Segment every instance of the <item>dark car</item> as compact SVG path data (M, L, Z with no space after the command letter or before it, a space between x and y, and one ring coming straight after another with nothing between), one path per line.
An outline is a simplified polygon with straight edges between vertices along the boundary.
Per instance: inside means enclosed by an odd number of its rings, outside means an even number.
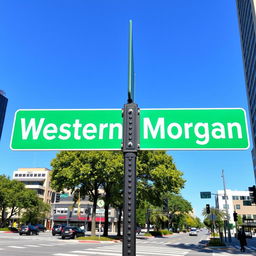
M44 231L46 231L46 227L44 225L40 224L36 224L35 227L40 231L46 232Z
M57 224L53 226L52 230L52 234L53 236L57 235L61 235L62 232L66 225L67 224Z
M34 235L32 234L38 235L39 231L35 226L31 225L25 225L21 227L19 231L19 235L24 235L22 234L29 235Z
M77 227L72 226L68 226L64 228L61 234L62 239L68 238L75 239L77 237L85 236L85 235L84 231Z

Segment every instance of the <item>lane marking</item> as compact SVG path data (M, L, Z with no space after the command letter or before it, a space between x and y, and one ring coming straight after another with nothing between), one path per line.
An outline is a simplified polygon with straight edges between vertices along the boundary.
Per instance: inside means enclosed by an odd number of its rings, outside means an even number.
M12 248L23 249L27 247L15 246L8 246L8 247Z

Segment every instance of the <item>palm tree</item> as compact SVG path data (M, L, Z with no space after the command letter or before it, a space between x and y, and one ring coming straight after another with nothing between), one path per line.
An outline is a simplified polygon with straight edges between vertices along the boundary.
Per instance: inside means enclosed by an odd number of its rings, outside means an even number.
M156 229L158 232L161 227L162 223L166 222L167 220L168 222L168 218L166 214L166 213L162 212L164 211L158 210L154 210L156 211L153 211L150 217L150 222L154 224L155 224Z
M228 218L227 217L226 212L217 208L213 207L210 208L210 212L209 215L206 211L206 209L203 209L202 214L204 217L205 215L204 224L207 226L212 228L213 234L214 232L214 228L216 227L220 234L220 230L223 228L224 224L224 220Z

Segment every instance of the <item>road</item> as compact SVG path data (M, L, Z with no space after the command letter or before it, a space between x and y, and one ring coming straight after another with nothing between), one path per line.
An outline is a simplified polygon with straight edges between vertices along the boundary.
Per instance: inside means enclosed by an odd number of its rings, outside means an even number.
M102 244L96 243L81 243L75 240L63 240L58 236L53 237L49 231L45 233L41 233L37 236L19 236L19 234L11 233L0 233L0 255L9 256L66 256L88 256L92 255L97 256L122 256L122 243L106 243ZM240 254L238 245L235 243L228 248L214 249L206 247L205 246L208 235L204 232L199 232L197 236L191 236L182 233L173 235L169 237L159 238L154 238L146 239L141 236L137 236L136 246L137 256L206 256L226 256ZM256 248L250 245L246 253L242 254L246 256L256 255L255 250Z

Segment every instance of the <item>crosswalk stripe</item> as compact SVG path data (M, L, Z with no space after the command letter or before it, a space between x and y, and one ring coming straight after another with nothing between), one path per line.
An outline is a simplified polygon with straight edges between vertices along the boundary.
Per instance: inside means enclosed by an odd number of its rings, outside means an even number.
M115 253L111 252L111 253L106 252L102 251L104 252L99 252L101 255L117 256L121 256L120 255L121 252L119 253ZM81 253L87 254L93 254L97 253L97 251L85 251ZM80 253L82 252L80 251L73 251L72 252L76 253Z
M39 247L41 246L35 245L25 245L28 247Z
M188 253L188 251L184 251L181 249L179 250L175 249L177 250L168 249L163 251L162 248L160 253L159 250L155 248L152 250L151 248L146 251L144 250L146 249L141 249L137 248L136 253L137 254L154 255L158 255L165 256L165 255L167 256L171 254L180 255L184 255ZM89 248L91 249L87 249L86 252L92 252L96 253L97 252L102 253L112 253L112 255L114 255L116 254L113 254L113 250L115 253L119 252L117 253L122 253L121 249L117 250L110 248ZM77 251L73 251L71 252L78 253L78 251ZM149 251L150 249L150 253ZM107 255L109 254L105 254ZM121 254L117 254L119 255Z
M57 253L52 255L59 256L81 256L77 254L72 254L62 253Z
M12 248L23 249L27 247L17 246L8 246L8 247Z
M38 244L41 246L49 246L47 247L51 246L49 247L54 246L56 245L53 244Z

